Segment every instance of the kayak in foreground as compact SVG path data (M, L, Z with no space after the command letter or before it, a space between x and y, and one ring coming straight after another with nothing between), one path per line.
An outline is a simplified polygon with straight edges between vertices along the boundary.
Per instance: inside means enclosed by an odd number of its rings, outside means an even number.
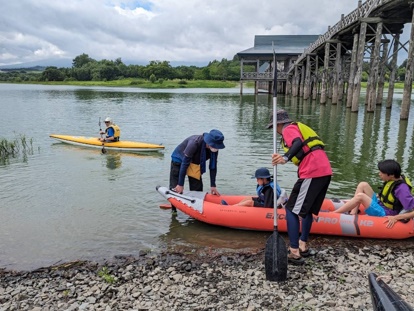
M61 135L51 134L50 137L55 139L61 142L73 145L92 148L104 148L108 150L120 151L127 152L139 152L156 151L163 150L166 146L161 145L142 142L126 141L110 142L106 142L102 143L98 138L94 137L75 136L67 135Z
M248 195L243 196L237 195L225 195L217 196L202 192L190 191L185 191L184 194L179 194L165 187L157 186L157 191L175 207L182 212L195 219L209 224L238 229L261 231L274 231L273 217L274 213L273 208L263 207L264 208L240 206L235 205ZM321 210L318 216L314 216L311 233L316 234L341 236L367 238L390 239L402 239L409 238L414 236L414 222L412 218L406 223L399 221L391 228L387 228L386 218L366 215L362 206L358 215L352 215L332 212L345 203L345 200L331 199L326 198L323 203ZM281 232L287 232L286 216L284 208L279 208L277 213L278 217L278 230ZM228 205L220 204L223 199Z
M375 273L370 273L368 279L369 277L369 283L371 296L372 300L373 310L376 311L413 311L414 309L406 302L380 278L379 279Z

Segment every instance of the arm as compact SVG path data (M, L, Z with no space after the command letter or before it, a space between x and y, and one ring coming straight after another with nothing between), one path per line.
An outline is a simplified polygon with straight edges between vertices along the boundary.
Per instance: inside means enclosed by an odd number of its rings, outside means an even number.
M401 220L414 218L414 211L410 211L412 212L401 214L400 214L393 216L386 216L387 219L383 222L385 223L389 223L387 225L387 228L392 228L397 221Z
M274 189L273 189L269 186L266 191L264 201L264 207L274 207Z
M272 155L272 165L283 164L285 164L290 160L301 150L302 146L302 142L300 138L297 138L293 140L292 145L289 149L284 155L278 154L276 153Z
M216 186L217 165L218 152L214 153L211 153L210 159L209 161L210 181L211 190L211 194L220 196L220 194L217 189Z

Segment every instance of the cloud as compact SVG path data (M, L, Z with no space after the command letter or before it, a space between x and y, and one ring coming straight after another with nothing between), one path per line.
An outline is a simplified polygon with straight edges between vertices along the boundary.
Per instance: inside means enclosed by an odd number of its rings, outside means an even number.
M33 61L51 58L73 58L84 53L97 60L106 59L114 60L119 57L124 61L147 64L150 60L165 60L173 62L206 62L223 58L232 59L236 53L253 46L254 35L287 34L321 34L326 32L329 26L339 21L341 14L348 14L357 7L358 0L341 1L333 4L331 0L264 1L238 0L158 0L148 1L126 0L122 1L112 0L54 0L20 0L18 1L4 1L0 15L0 65Z

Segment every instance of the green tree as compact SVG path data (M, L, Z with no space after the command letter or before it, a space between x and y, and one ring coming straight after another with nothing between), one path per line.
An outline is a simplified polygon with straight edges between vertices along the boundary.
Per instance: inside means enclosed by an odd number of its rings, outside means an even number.
M56 67L54 66L49 66L51 67L46 67L46 68L43 72L40 79L42 81L63 81L65 78L65 76L63 72Z
M73 59L72 66L76 68L80 68L85 65L91 62L95 62L95 60L91 58L90 58L88 54L82 53L84 54L82 54L78 56Z

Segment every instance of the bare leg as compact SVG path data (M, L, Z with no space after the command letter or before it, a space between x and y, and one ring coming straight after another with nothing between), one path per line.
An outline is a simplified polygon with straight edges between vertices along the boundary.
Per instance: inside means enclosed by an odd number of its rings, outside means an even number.
M243 199L238 203L234 205L241 206L247 206L252 207L254 204L252 197L247 197Z
M356 214L358 213L359 205L363 204L364 207L368 207L371 203L372 199L371 199L374 192L372 188L369 184L365 182L362 182L358 184L354 197L334 212L339 213L344 213L350 211L351 211L351 214Z

